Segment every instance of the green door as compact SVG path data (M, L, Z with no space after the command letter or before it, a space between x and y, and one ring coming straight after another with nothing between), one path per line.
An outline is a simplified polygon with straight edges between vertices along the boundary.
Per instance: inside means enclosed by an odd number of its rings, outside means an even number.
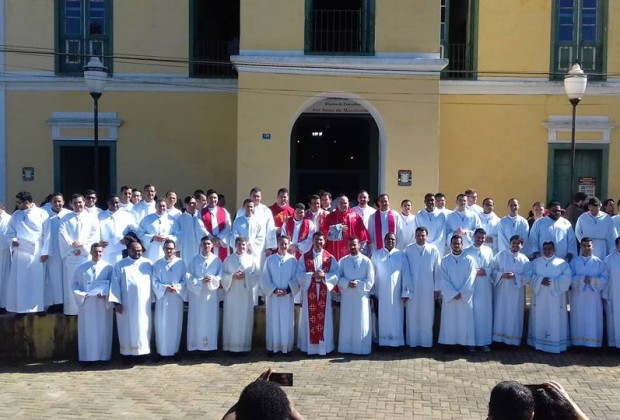
M589 196L592 189L594 190L594 195L604 200L607 194L607 149L598 146L595 148L580 148L576 150L574 183L572 191L577 193L580 180L582 185L588 184L586 192ZM557 200L565 207L570 201L569 185L570 179L570 166L571 152L570 147L556 147L550 149L550 163L552 163L549 168L551 185L548 189L548 200Z

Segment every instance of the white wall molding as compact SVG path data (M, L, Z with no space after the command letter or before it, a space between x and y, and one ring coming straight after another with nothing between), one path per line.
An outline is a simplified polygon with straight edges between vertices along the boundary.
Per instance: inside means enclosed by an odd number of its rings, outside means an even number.
M591 132L600 133L600 138L592 139L576 139L576 143L591 144L609 144L611 141L611 132L617 125L609 122L609 117L605 116L576 116L575 132ZM548 129L548 143L570 143L571 139L558 139L557 132L572 132L572 116L564 115L550 115L548 120L542 124Z
M565 95L563 82L529 78L486 78L478 80L440 80L440 94L445 95ZM590 82L587 87L584 97L586 102L588 96L594 96L603 95L607 96L614 95L620 95L620 79L611 79L605 82Z
M94 116L92 112L54 112L51 118L46 121L52 129L52 140L75 141L94 141L94 134L91 136L72 136L62 129L94 129ZM118 127L122 124L122 120L117 118L117 113L109 112L100 112L98 121L100 133L99 141L114 142L118 140ZM107 132L107 135L101 136Z

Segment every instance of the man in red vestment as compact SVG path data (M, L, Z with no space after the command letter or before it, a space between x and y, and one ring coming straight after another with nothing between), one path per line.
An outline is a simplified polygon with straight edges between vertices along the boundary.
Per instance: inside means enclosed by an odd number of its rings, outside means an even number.
M368 242L369 238L368 232L360 216L349 208L349 198L343 195L339 197L337 209L326 216L320 229L328 239L325 249L333 255L338 260L350 253L347 240L351 237L357 237L360 244Z
M294 217L288 219L282 227L281 234L291 237L290 246L288 252L294 255L297 259L310 250L312 246L312 238L316 230L315 226L312 220L304 217L305 207L303 203L298 203L295 207Z
M289 193L288 189L284 188L280 188L277 193L277 201L273 205L269 207L273 215L275 227L279 236L284 223L290 218L294 217L294 209L288 204L289 198Z
M214 190L210 189L206 194L207 204L201 211L201 218L205 227L214 246L213 253L219 257L223 262L229 254L229 243L231 232L231 218L227 210L222 207L218 206L218 193Z

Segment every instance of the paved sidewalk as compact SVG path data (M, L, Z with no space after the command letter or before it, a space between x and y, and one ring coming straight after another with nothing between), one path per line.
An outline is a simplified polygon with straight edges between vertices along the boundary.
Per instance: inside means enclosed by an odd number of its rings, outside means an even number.
M603 353L571 350L563 355L549 355L522 347L517 349L500 349L488 354L478 353L471 355L445 354L439 350L414 350L407 348L377 352L368 357L353 357L334 354L330 357L307 357L297 352L289 356L267 357L264 351L256 349L251 355L232 356L219 352L203 358L195 358L186 353L180 362L160 362L127 367L118 360L103 368L86 369L74 361L61 361L32 364L0 365L0 418L196 418L219 419L237 399L243 387L270 366L278 371L294 373L295 386L286 389L300 411L308 419L480 419L485 417L490 389L500 380L513 379L526 383L539 383L546 379L559 380L591 419L620 419L620 351L607 350Z

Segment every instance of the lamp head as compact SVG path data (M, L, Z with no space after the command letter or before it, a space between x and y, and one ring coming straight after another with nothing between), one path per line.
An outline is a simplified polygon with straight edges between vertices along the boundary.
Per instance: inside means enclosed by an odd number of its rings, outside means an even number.
M98 57L91 57L88 63L84 68L84 79L91 95L99 97L103 91L107 80L108 70L101 62Z
M575 63L565 77L564 82L564 88L567 95L570 101L576 100L577 102L581 99L585 92L587 85L587 75L585 75L579 64Z

